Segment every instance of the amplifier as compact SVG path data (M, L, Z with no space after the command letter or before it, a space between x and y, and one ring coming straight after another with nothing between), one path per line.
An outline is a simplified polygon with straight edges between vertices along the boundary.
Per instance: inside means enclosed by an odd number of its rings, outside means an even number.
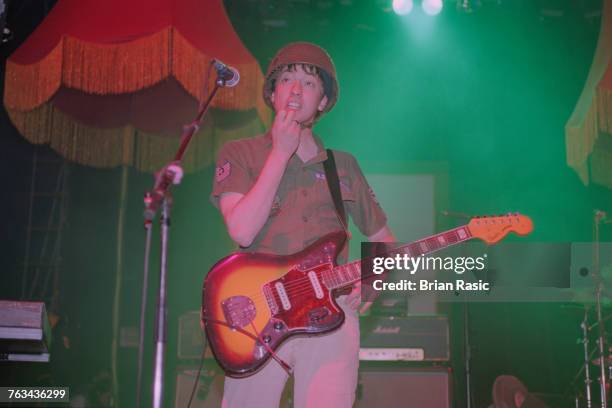
M224 378L224 373L216 364L213 360L205 359L202 371L199 378L197 376L197 368L194 366L181 366L177 368L174 404L174 408L184 408L188 406L189 399L195 383L197 380L196 390L192 401L191 408L218 408L222 406ZM292 408L294 405L292 400L293 382L293 376L288 380L278 406L278 408ZM266 392L266 389L256 390L259 392Z
M360 360L367 361L448 361L450 357L448 318L444 316L419 316L397 317L381 317L369 316L361 319L360 324L361 333Z
M200 310L193 310L182 314L179 318L178 343L178 359L199 359L202 354L202 348L204 344L204 336L203 331L200 325ZM211 353L208 350L207 353Z
M393 408L397 407L410 408L450 408L452 404L452 376L449 368L408 368L361 368L359 374L359 383L355 408Z
M197 367L179 367L176 374L176 380L174 404L174 408L182 408L187 407L190 396L196 381L198 382L191 407L194 408L211 408L220 407L223 394L223 376L219 369L215 368L214 363L206 361L198 379L197 374Z
M0 300L0 361L20 361L49 362L49 355L48 344L50 344L51 335L44 302L28 302Z

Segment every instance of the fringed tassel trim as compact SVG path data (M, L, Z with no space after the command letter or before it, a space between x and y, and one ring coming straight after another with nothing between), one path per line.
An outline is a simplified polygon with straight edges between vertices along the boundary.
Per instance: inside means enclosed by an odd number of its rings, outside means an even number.
M599 129L603 132L608 133L612 138L612 90L599 86L597 89L598 118L599 125Z
M182 84L186 91L199 100L203 99L204 77L212 57L204 54L194 47L174 27L168 27L157 33L128 43L105 45L91 43L67 36L44 58L35 64L21 65L7 60L4 102L7 108L24 112L35 109L48 102L61 86L99 95L128 93L141 90L173 76ZM256 108L263 122L270 123L271 112L260 97L264 79L257 61L236 66L241 75L241 82L235 87L222 90L213 101L212 107L230 110L247 110ZM215 76L213 71L210 85L211 90Z
M50 103L28 112L9 110L9 117L23 136L34 144L47 144L61 155L71 161L92 167L109 168L124 165L130 165L144 172L154 172L171 160L180 143L179 138L170 138L143 133L130 126L116 129L101 129L89 127L80 123L57 109ZM217 151L227 141L260 133L264 127L259 118L253 114L253 120L247 121L241 127L224 130L215 127L213 120L206 121L192 140L182 163L186 172L191 172L212 164Z
M592 152L598 136L597 111L597 103L594 97L593 102L590 106L585 116L583 121L580 125L572 127L566 127L566 146L567 164L576 170L580 178L585 185L589 185L589 172L587 159Z

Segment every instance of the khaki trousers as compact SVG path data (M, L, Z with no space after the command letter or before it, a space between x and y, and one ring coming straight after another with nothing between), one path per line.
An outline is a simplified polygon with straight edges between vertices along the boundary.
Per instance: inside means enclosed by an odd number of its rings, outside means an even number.
M341 300L340 303L346 314L345 321L341 328L329 334L315 337L294 338L289 340L278 349L278 356L293 367L294 378L294 408L349 408L353 405L357 383L359 360L359 322L355 311L348 309ZM280 398L289 375L272 359L261 371L249 377L238 379L226 377L222 408L275 408L279 406Z

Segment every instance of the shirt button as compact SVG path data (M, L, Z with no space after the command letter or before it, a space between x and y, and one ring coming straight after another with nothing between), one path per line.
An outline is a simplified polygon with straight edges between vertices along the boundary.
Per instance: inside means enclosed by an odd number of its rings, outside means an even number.
M302 216L302 221L304 222L308 222L308 218L306 216Z

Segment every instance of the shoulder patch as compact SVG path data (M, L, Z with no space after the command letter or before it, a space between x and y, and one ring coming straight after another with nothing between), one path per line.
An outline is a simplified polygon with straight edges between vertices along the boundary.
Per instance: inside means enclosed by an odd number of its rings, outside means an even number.
M221 182L227 178L231 173L231 165L229 161L226 161L223 165L216 168L215 177L216 182Z

